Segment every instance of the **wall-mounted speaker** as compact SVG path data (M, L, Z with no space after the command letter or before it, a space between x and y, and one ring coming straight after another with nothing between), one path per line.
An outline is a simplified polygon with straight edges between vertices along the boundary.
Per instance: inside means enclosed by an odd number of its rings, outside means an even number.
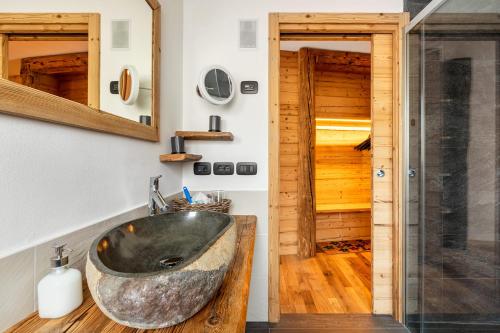
M240 20L240 34L239 47L247 49L257 48L257 20Z
M113 49L128 49L130 46L130 20L111 20L112 46Z

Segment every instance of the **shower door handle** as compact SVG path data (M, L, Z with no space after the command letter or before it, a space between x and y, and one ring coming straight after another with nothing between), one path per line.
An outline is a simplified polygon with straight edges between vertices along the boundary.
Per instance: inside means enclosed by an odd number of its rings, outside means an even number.
M416 170L414 168L410 168L408 171L408 175L410 178L414 178L416 175Z

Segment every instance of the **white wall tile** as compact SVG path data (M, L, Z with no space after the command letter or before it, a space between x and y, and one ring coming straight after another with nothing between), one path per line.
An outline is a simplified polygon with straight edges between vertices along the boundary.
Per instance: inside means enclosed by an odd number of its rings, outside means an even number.
M34 311L34 249L28 249L6 258L0 259L0 331L3 331L26 317Z

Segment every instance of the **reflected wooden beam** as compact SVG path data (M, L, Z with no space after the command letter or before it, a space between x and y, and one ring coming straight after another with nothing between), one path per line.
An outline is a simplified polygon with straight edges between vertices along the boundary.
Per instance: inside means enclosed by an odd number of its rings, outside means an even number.
M17 34L9 36L9 41L88 41L88 34L66 34L62 35L56 34Z

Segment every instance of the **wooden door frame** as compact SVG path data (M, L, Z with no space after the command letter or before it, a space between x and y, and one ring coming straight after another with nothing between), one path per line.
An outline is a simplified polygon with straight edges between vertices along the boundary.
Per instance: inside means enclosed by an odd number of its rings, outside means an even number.
M268 145L269 152L268 219L268 272L269 276L268 285L268 322L279 322L280 317L279 280L280 282L279 252L280 165L279 160L280 138L280 44L281 36L285 35L289 39L299 35L301 40L308 35L314 36L314 40L321 40L323 34L337 34L346 39L354 39L363 34L371 35L377 33L392 34L393 38L393 145L393 192L394 196L393 205L393 263L392 267L393 285L392 291L393 315L395 319L401 321L403 312L402 285L403 279L402 250L402 229L400 225L402 218L402 182L403 178L402 167L402 154L400 150L402 146L402 78L403 28L409 21L408 13L371 14L323 13L269 13L269 121L268 128L269 132Z

